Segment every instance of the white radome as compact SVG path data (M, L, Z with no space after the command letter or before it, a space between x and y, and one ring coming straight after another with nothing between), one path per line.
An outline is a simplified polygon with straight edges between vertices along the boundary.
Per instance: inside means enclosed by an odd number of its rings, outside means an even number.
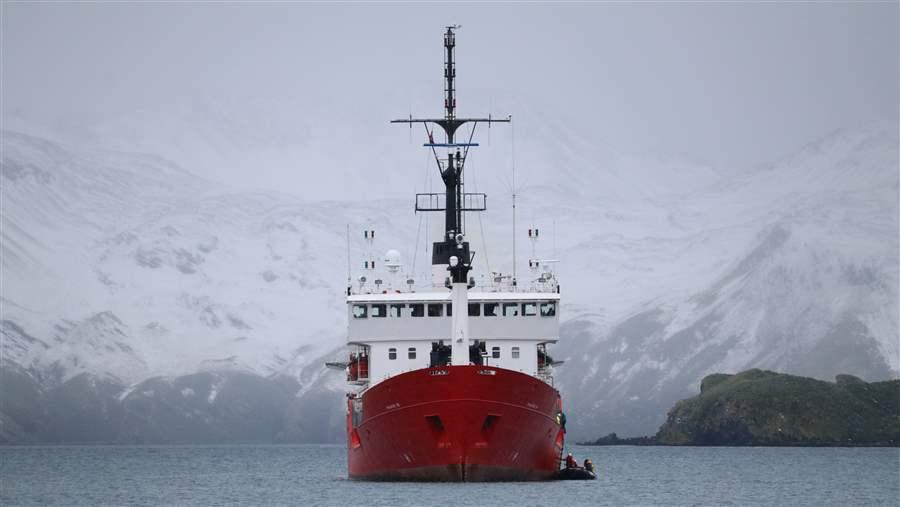
M401 260L401 255L399 251L395 249L391 249L386 252L384 260L385 265L391 273L397 272L402 265Z

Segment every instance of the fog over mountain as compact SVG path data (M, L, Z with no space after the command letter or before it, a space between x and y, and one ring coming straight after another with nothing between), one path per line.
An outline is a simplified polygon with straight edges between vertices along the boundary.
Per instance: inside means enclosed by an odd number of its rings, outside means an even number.
M219 10L186 9L165 39L171 8L4 7L4 86L0 148L0 442L342 442L346 384L322 363L345 357L348 224L352 267L363 264L363 228L379 231L374 256L394 247L403 254L404 274L427 280L426 244L436 238L439 220L412 213L412 195L439 186L422 131L387 124L391 118L433 113L440 104L438 13L415 8L417 45L390 33L371 61L348 49L381 36L361 29L368 6L347 16L357 31L340 42L313 22L337 17L333 10L293 8L267 32L251 22L274 15L237 7ZM496 47L477 23L459 31L462 102L466 113L513 114L513 126L479 128L466 176L467 191L488 192L488 213L468 217L469 237L477 253L474 276L512 271L511 191L518 192L518 276L528 280L527 257L557 258L562 290L562 337L551 353L567 362L556 370L573 439L655 433L674 401L697 393L704 375L761 368L831 380L843 372L871 381L900 377L900 183L897 48L884 48L897 24L875 22L868 39L849 29L835 40L829 38L839 20L885 19L888 7L787 9L775 16L747 7L680 10L670 26L656 26L660 12L610 8L644 37L626 38L607 15L602 40L589 38L574 9L563 10L574 31L553 20L546 29L549 46L527 58L499 59L534 36L545 11L529 6ZM731 55L757 56L771 90L761 90L758 81L721 85L749 65L745 59L722 64L710 41L720 41ZM740 10L777 35L774 42L753 31L759 54L718 33L743 24ZM651 111L668 93L665 84L627 62L664 70L682 95ZM248 12L246 47L237 49L229 31L211 28L217 20L229 26ZM693 61L709 86L709 104L692 93L691 69L670 66ZM680 39L696 51L692 58L663 48ZM601 46L610 68L583 64ZM814 47L788 29L798 15ZM211 35L182 56L177 50L199 33ZM539 226L543 238L532 247L522 232ZM124 34L143 13L148 31ZM634 41L617 56L608 46L621 39ZM66 35L86 35L81 46L65 47ZM528 81L526 66L549 71ZM115 33L123 48L106 47ZM80 24L60 21L73 11ZM503 18L493 7L485 19ZM42 42L33 33L56 33ZM814 60L829 47L831 59ZM710 111L727 103L731 113Z
M345 331L346 224L368 224L411 257L417 223L407 201L313 202L287 193L230 190L190 174L175 163L154 155L113 152L6 129L3 134L3 360L5 384L28 386L18 404L4 404L4 439L182 441L232 438L298 440L339 437L344 385L340 374L323 369L323 360L340 356ZM700 378L712 372L761 367L827 378L846 372L871 380L894 377L900 372L897 336L898 217L897 124L879 123L833 133L785 160L753 172L722 176L706 167L606 155L604 184L591 189L591 176L581 176L581 193L568 193L565 184L523 189L523 194L568 195L566 206L578 212L541 225L555 237L563 289L563 335L555 354L568 360L556 373L576 438L607 430L628 434L653 431L672 402L697 391ZM267 414L273 421L263 429L234 429L229 421L241 421L228 399L257 401L283 398L246 414ZM109 432L85 422L89 434L54 429L51 414L63 405L106 422ZM702 184L692 191L675 185L668 191L641 184L645 178L666 178L674 169ZM488 244L494 271L511 263L503 232ZM571 160L572 177L596 171L593 152ZM540 146L560 158L577 139L566 136ZM303 412L332 424L300 432ZM509 230L509 216L499 210L484 217ZM364 246L354 233L352 257L360 260ZM221 426L216 432L190 428L197 417L201 428ZM161 424L159 409L174 421ZM540 242L537 253L554 249ZM417 270L426 268L420 251Z

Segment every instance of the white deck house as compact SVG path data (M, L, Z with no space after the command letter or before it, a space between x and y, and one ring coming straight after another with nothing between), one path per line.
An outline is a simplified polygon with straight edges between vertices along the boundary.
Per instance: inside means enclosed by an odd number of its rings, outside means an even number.
M356 347L355 358L366 358L366 368L354 374L351 357L351 380L372 385L396 374L418 369L450 364L449 356L441 358L438 348L450 346L452 308L450 291L439 292L368 294L354 294L347 297L349 315L348 344ZM550 380L545 345L558 341L559 325L558 309L559 293L494 292L470 292L468 306L470 347L474 345L472 362L518 371Z

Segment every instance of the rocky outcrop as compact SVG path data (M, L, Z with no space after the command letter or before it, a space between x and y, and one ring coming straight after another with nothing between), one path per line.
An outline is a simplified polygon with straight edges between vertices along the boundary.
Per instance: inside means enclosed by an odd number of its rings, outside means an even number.
M666 421L655 436L659 444L690 445L900 445L900 379L870 383L850 375L839 375L833 383L809 378L754 369L734 375L713 374L704 378L699 395L678 402L669 412Z

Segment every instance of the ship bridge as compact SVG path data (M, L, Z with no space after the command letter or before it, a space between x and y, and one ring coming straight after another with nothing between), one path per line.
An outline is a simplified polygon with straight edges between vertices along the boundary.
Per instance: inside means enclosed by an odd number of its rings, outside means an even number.
M348 344L356 347L355 357L367 357L367 376L354 380L374 383L404 372L430 367L452 365L450 354L453 308L450 292L421 292L415 293L363 294L348 296ZM518 371L529 375L549 377L550 362L546 353L546 344L557 342L559 331L559 295L555 293L524 293L470 292L466 309L469 325L470 352L467 364L484 364Z

